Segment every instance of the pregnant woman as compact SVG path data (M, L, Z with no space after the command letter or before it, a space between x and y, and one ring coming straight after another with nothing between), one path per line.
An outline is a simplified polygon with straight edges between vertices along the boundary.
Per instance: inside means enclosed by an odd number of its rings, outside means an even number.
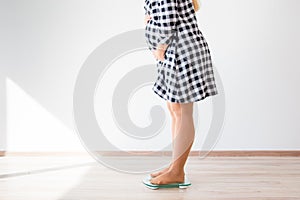
M166 101L172 120L172 132L173 148L172 161L169 166L161 171L151 174L150 183L157 185L179 183L183 183L185 179L185 174L184 167L194 140L193 103L214 95L218 94L216 86L209 47L204 37L198 27L197 20L195 12L199 10L199 5L197 0L145 0L145 35L148 46L157 62L157 70L158 74L157 79L152 89L158 96Z

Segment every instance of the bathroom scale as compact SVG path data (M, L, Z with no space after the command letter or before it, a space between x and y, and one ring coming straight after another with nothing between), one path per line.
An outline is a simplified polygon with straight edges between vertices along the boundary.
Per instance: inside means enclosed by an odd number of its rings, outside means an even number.
M180 183L161 184L152 184L150 181L151 177L152 179L151 175L147 175L142 181L145 186L150 189L168 188L177 188L184 189L189 187L190 185L191 187L191 183L188 179L186 175L185 178L184 182Z

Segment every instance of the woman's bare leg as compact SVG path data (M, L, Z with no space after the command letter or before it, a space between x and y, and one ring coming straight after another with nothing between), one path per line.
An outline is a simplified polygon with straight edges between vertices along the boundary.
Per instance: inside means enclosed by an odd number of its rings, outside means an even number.
M184 167L190 151L194 140L195 133L193 119L193 102L189 103L179 104L171 104L172 110L176 117L176 125L175 130L176 130L174 142L173 157L173 162L169 170L165 172L150 180L154 184L165 184L179 182L183 182L185 173L184 171Z
M172 139L172 143L173 147L172 151L174 148L174 142L173 142L175 138L176 130L176 116L173 112L171 105L172 104L168 101L165 102L167 102L167 106L170 113L171 119L171 125ZM162 174L163 173L169 170L169 169L172 165L172 162L168 167L158 172L152 173L151 172L151 177L155 177ZM178 106L180 106L179 104Z

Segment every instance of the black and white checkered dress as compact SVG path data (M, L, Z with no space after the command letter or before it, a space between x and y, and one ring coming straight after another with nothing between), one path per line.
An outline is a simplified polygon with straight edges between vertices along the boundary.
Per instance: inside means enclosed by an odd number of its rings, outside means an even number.
M157 80L151 89L162 98L173 103L186 103L199 101L207 97L219 94L216 86L209 47L202 33L198 28L196 14L191 0L145 0L145 14L149 14L152 18L147 24L145 28L145 33L146 41L150 50L156 50L159 44L167 44L168 48L166 49L164 61L157 60L157 69L158 73Z

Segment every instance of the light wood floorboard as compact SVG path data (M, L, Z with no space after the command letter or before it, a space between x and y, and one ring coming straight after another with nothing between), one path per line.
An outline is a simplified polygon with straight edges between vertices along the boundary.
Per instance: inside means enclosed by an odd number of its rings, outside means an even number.
M203 160L196 157L189 157L186 169L187 175L192 183L192 187L185 189L179 189L175 188L169 189L150 190L143 185L141 181L145 174L136 174L122 173L105 167L88 156L42 157L15 157L2 157L0 160L0 200L100 200L113 199L117 200L121 199L136 200L168 200L177 199L182 200L186 199L191 200L230 200L235 199L254 200L279 200L300 199L300 157L207 157Z

